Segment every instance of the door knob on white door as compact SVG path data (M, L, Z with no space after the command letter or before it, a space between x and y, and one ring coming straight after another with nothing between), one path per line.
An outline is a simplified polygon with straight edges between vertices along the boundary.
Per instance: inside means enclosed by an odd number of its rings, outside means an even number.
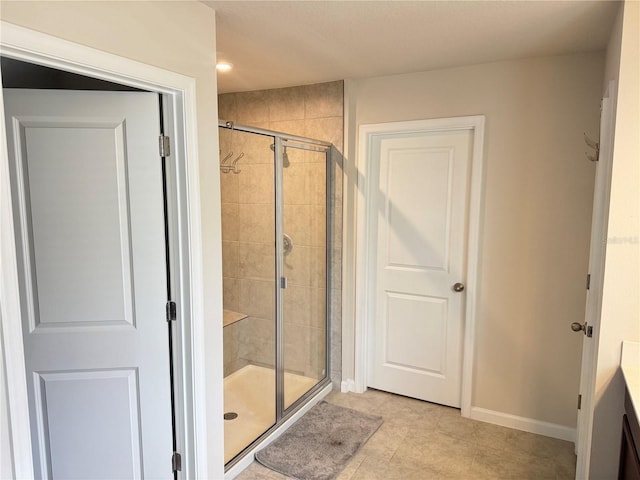
M460 292L464 291L465 287L466 286L462 283L458 282L459 283L455 283L452 288L453 288L454 291L459 293Z
M571 325L571 327L572 331L577 332L583 331L586 335L587 325L587 323L582 324L578 322L573 322Z
M576 332L580 332L581 331L588 337L592 337L593 335L593 327L588 325L586 321L584 324L582 324L578 322L572 322L571 327L572 331Z

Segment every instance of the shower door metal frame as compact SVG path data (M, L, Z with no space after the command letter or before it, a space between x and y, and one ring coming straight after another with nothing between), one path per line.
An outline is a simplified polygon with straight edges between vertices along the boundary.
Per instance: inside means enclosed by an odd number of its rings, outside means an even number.
M276 416L274 424L254 440L225 465L225 471L229 470L246 456L256 445L273 432L287 419L293 415L313 397L330 383L331 333L331 304L330 300L331 284L331 240L333 229L330 219L332 190L331 153L333 145L327 142L269 130L235 124L231 121L219 120L218 127L249 133L274 137L274 186L275 234L275 300L276 304L275 329ZM326 229L325 244L325 356L324 377L287 408L284 406L284 290L286 286L286 279L284 273L284 202L283 155L285 147L321 152L325 154L325 223Z
M284 247L283 243L284 227L284 206L283 149L281 137L274 136L274 148L275 166L274 170L275 184L274 192L275 220L275 279L276 283L275 290L276 322L275 330L276 382L275 394L276 416L276 425L284 416L284 301L284 291L287 287L287 280L284 274Z

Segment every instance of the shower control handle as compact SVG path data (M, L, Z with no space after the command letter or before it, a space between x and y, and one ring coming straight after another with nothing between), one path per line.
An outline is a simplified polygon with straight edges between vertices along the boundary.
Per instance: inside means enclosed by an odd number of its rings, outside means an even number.
M459 293L465 290L465 285L462 283L458 282L453 285L453 291Z
M284 235L283 233L283 251L285 255L289 254L292 251L293 247L293 242L290 236L285 233Z

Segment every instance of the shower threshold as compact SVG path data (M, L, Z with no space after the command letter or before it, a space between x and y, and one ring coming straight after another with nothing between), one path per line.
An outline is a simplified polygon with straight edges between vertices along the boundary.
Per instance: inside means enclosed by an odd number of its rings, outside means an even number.
M224 378L224 413L236 413L237 417L224 421L224 460L226 464L275 423L275 373L273 369L249 364ZM289 406L313 387L320 380L285 372L285 407Z

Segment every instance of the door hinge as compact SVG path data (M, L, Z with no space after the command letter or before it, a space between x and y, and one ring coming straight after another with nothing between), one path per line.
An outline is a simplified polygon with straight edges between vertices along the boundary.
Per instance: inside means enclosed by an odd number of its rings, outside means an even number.
M170 156L170 137L164 135L160 135L159 138L159 153L161 157L166 157Z
M286 277L281 277L281 288L283 289L287 289L288 285L288 282Z
M166 304L166 320L169 321L175 321L177 317L177 310L176 303L172 301L168 301Z
M590 274L587 274L586 285L586 289L589 290L590 288L590 282L591 278Z
M182 466L181 463L181 455L177 452L173 452L172 457L172 471L175 472L181 471Z
M578 400L577 409L580 410L581 408L582 396L580 393L578 396Z

